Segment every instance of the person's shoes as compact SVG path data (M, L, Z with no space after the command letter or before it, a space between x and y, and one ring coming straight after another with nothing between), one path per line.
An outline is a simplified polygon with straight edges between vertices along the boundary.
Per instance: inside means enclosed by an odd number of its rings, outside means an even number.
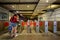
M13 37L17 37L19 35L17 34Z

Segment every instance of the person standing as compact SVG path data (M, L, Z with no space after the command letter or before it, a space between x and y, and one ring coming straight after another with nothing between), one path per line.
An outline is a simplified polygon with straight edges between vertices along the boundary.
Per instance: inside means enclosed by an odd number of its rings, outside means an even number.
M30 22L29 18L27 21L27 33L31 33Z
M19 25L18 30L19 28L18 33L21 33L22 32L24 27L21 26L24 25L24 21L25 17L21 14L17 14L19 17L19 21L20 27ZM20 31L19 32L19 30L20 30Z
M16 14L15 14L11 17L10 21L10 25L9 26L11 29L11 35L9 36L14 37L12 36L16 37L17 29L17 24L18 20L17 19L18 15Z

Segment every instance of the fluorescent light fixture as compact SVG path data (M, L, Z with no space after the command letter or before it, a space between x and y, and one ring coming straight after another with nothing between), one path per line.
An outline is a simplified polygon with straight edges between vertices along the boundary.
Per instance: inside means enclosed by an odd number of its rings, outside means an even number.
M15 7L13 6L12 6L13 8Z
M29 8L29 5L26 6Z
M50 6L46 7L48 8L55 8L59 6L57 5L52 5Z
M53 5L51 6L52 8L57 7L57 5Z
M50 0L46 0L47 4L49 1Z

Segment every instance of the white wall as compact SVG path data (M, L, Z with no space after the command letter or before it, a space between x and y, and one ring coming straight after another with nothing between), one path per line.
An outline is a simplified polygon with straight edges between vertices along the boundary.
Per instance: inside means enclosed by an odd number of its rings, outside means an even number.
M55 19L56 21L60 21L60 8L57 9L55 9L55 11L54 12L46 12L45 14L41 15L38 16L38 20L40 17L43 17L42 21L45 21L48 20L48 21L54 21ZM52 15L51 14L52 14ZM51 15L51 16L50 15Z
M1 7L0 8L0 13L7 13L9 16L8 15L9 21L10 19L13 14L14 13L12 13L5 9Z

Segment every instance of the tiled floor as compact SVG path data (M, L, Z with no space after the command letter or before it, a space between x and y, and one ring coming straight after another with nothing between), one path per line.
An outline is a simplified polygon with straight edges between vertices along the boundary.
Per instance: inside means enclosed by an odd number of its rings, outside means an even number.
M58 36L50 32L47 33L49 34L43 33L27 33L25 29L21 34L18 34L18 36L12 39L10 39L8 33L1 35L0 36L0 40L60 40L60 36Z

